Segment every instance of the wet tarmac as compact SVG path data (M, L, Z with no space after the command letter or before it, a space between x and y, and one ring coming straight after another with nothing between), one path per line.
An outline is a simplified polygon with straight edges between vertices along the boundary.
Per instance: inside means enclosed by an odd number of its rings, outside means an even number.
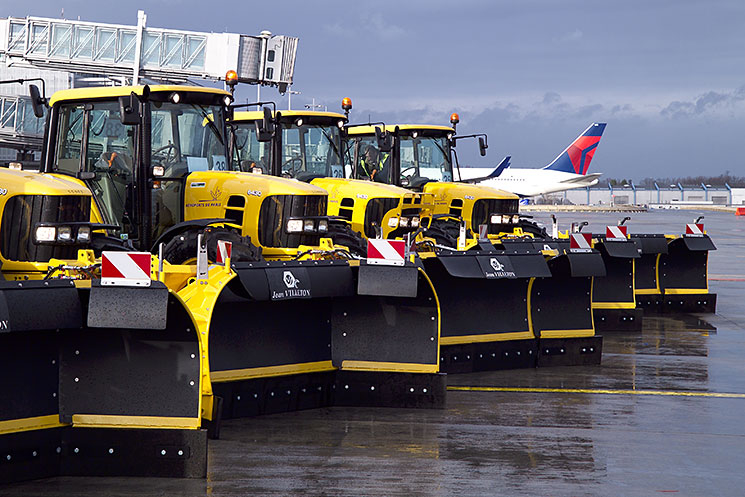
M745 251L745 218L730 214L703 212L706 228L719 249L710 255L710 288L719 295L717 315L645 317L643 333L606 333L601 366L517 370L450 376L447 408L440 410L334 408L227 421L220 440L209 443L209 477L204 480L123 478L55 478L0 487L0 496L105 496L386 495L437 495L646 496L666 494L685 496L735 496L745 494ZM689 210L632 214L630 233L679 232L699 215ZM562 230L572 220L591 222L585 231L600 232L620 218L618 214L571 213L560 216ZM548 216L535 217L549 225Z

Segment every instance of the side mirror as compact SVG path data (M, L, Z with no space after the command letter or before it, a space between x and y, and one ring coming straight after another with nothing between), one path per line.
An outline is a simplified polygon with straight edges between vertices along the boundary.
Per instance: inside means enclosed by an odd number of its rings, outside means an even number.
M263 117L261 121L256 121L255 124L257 139L257 141L262 142L266 142L271 141L274 129L274 124L271 110L267 107L263 107Z
M479 148L480 154L481 156L485 156L487 152L488 145L484 137L479 137Z
M44 113L46 101L46 99L42 97L38 88L36 85L30 85L29 89L32 106L34 115L38 118L44 117Z
M393 137L390 133L386 131L381 131L380 127L376 127L375 130L378 149L382 152L388 153L392 151L393 147Z
M120 120L123 125L140 125L141 119L139 112L139 102L134 93L133 93L128 96L119 97Z

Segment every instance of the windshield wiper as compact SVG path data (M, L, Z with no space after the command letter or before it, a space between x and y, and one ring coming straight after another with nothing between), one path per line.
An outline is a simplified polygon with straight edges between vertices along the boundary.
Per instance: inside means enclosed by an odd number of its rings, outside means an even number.
M196 104L191 104L192 107L200 112L202 116L212 131L217 137L221 145L224 145L223 137L219 130L215 124L211 116L200 106L194 105Z
M333 148L333 149L337 156L340 164L344 162L343 161L340 153L336 145L324 128L321 127L320 129L324 136Z

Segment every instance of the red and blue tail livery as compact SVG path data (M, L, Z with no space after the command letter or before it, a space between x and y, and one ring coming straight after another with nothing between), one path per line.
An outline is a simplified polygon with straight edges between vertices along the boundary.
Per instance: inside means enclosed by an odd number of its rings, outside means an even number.
M606 126L606 123L592 123L588 128L548 165L543 168L544 169L559 171L583 175L587 174L593 156Z

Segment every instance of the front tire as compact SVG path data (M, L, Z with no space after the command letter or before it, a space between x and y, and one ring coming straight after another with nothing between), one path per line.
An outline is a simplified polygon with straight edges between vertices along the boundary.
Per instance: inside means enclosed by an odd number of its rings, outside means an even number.
M198 230L189 231L176 236L168 242L164 248L164 257L170 264L182 264L195 260L197 256L198 235L203 233L206 239L208 260L214 262L216 258L218 240L232 242L231 262L253 262L263 260L261 249L253 244L249 236L242 236L230 229L219 227L207 227L204 231Z

